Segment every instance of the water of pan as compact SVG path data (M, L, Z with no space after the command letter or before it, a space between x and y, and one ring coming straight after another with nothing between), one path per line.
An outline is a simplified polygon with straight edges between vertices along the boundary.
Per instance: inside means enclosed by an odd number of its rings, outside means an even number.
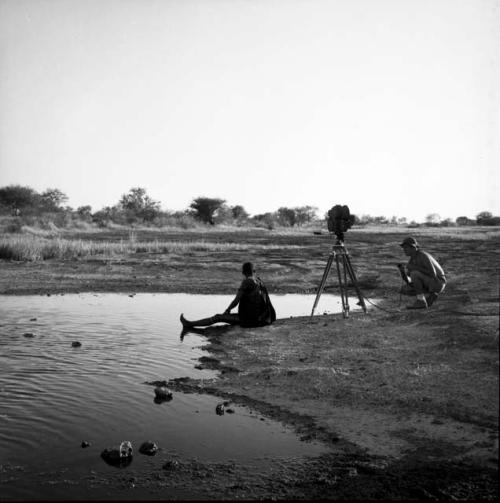
M140 294L133 296L122 294L75 294L60 296L0 296L0 462L1 492L6 499L34 499L43 496L36 484L26 484L27 474L44 474L63 469L66 479L116 469L105 464L99 455L104 448L118 445L123 440L130 440L136 450L146 440L154 441L165 453L181 459L195 457L201 460L222 462L230 460L241 462L260 458L319 454L327 450L322 444L301 442L292 430L245 407L233 406L234 414L216 415L215 408L220 399L213 396L175 393L171 401L159 404L154 401L154 388L144 382L187 376L200 379L217 377L216 371L195 369L198 358L209 354L201 348L207 340L193 333L181 340L180 311L192 319L220 312L230 303L231 296L217 295L211 296L180 294ZM279 318L310 314L315 296L299 295L283 295L272 297ZM339 300L324 293L317 307L316 313L339 309ZM146 456L134 455L134 467L146 462ZM83 450L81 441L88 441L91 445ZM75 341L82 343L80 347L72 347Z

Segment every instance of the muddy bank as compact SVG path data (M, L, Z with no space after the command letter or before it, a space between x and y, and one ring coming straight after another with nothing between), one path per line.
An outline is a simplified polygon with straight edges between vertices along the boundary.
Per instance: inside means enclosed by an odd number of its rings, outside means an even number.
M412 312L358 314L346 320L337 316L320 316L312 321L307 318L284 320L264 329L218 328L206 329L207 350L212 351L217 361L206 362L207 367L220 367L221 378L211 383L186 380L171 381L167 384L177 390L209 393L250 406L262 413L293 425L304 439L319 439L332 445L340 452L315 468L329 483L314 485L314 493L319 497L339 498L450 499L492 499L499 490L496 480L498 457L498 342L496 316L450 315L454 302L443 302L441 307L425 314ZM328 471L330 466L356 468L356 475L344 478ZM355 461L372 466L368 473L357 470Z

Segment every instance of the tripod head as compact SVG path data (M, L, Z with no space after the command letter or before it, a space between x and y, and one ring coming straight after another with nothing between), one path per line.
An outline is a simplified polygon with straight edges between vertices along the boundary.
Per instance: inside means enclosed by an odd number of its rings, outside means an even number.
M347 205L334 205L328 212L328 216L327 223L329 232L334 233L336 237L336 245L342 245L344 240L344 234L353 224L355 219L354 215L351 215Z

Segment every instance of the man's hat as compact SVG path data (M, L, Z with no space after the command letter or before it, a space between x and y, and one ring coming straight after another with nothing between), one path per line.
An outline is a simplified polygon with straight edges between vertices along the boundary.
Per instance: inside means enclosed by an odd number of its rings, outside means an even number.
M415 238L411 237L406 237L400 245L402 247L406 246L410 246L416 248L418 248L418 243Z

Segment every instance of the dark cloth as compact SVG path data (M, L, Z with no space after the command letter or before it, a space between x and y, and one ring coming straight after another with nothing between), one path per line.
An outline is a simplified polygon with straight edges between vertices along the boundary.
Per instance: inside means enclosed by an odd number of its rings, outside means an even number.
M241 327L253 327L262 326L273 322L276 318L275 313L265 287L260 279L247 278L242 281L239 289L241 296L238 307L238 313Z

